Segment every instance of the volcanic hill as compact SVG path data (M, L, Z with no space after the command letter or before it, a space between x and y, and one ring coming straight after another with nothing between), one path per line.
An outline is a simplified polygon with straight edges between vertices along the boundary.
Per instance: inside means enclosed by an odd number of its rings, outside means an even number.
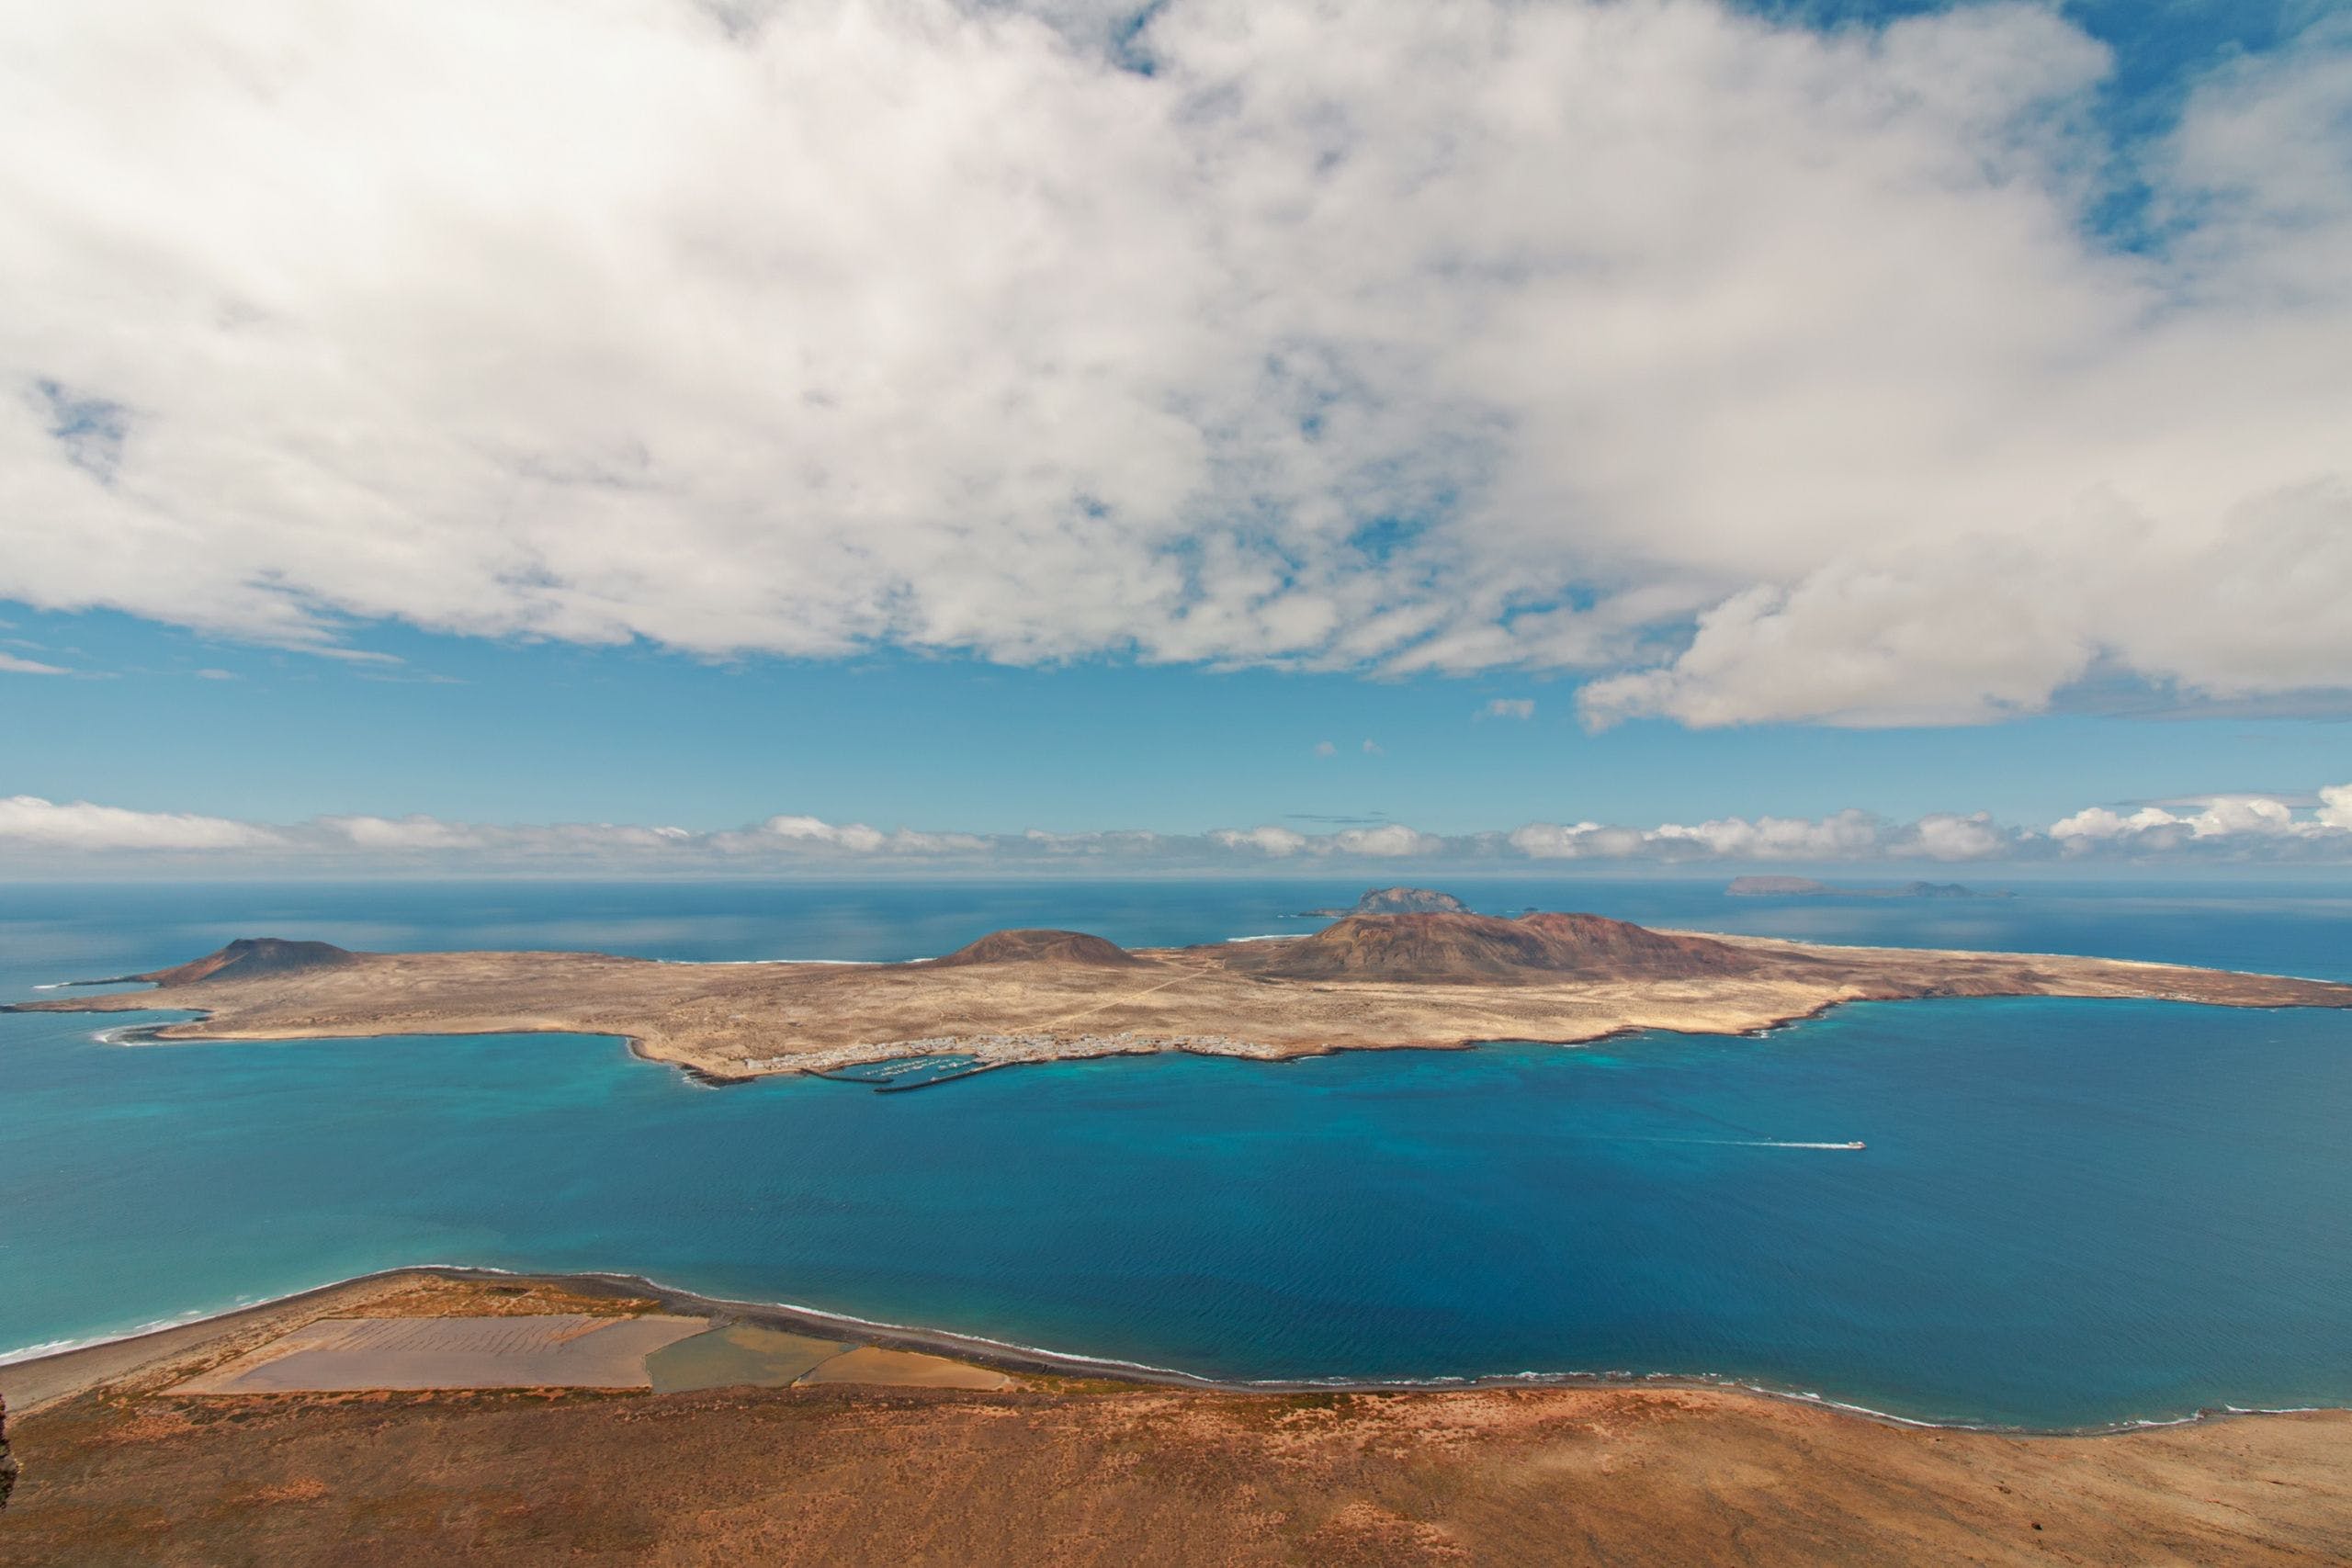
M1101 967L1140 967L1143 962L1104 938L1080 932L1046 929L1016 929L995 931L945 956L928 961L928 967L951 967L1008 964L1047 963Z
M1442 983L1555 980L1577 976L1613 979L1675 979L1745 975L1756 970L1757 959L1731 944L1702 937L1664 934L1631 923L1589 914L1544 912L1507 919L1458 912L1348 917L1319 932L1293 941L1263 943L1227 960L1229 966L1268 978L1317 979L1385 979Z
M327 942L266 937L237 939L221 949L190 962L162 970L122 977L165 987L189 984L210 979L248 979L354 964L359 955Z

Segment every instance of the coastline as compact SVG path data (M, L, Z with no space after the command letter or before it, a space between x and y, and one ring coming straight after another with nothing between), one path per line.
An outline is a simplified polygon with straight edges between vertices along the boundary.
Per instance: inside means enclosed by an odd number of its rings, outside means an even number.
M2269 982L2263 976L2131 961L2088 961L2100 965L2232 985L2205 996L2181 994L2172 987L2058 985L2046 976L1997 973L1965 990L1933 976L1884 990L1866 969L1843 986L1766 988L1746 998L1743 1016L1727 1010L1704 1020L1627 1021L1626 987L1595 987L1583 1015L1550 1014L1570 1029L1494 1031L1495 1007L1530 1002L1536 1012L1579 998L1557 987L1437 981L1418 984L1341 976L1294 978L1278 987L1286 997L1385 999L1403 990L1429 1003L1405 1021L1407 1027L1455 1021L1474 1029L1441 1036L1369 1033L1357 1040L1301 1033L1267 1043L1219 1035L1178 1036L1078 1032L1082 1027L1116 1028L1088 998L1112 988L1111 970L1032 960L967 967L915 966L889 981L927 1006L935 990L949 1004L1010 988L1023 1002L1034 988L1079 1010L1027 1024L1025 1033L978 1036L987 1053L939 1082L1010 1066L1160 1052L1269 1061L1392 1048L1459 1053L1493 1045L1578 1046L1652 1032L1690 1037L1756 1037L1788 1029L1858 1001L2015 996L2155 1000L2211 1006L2351 1006L2352 987L2299 980L2262 992L2237 989L2236 981ZM958 1356L1006 1371L1110 1379L1143 1386L1235 1393L1385 1393L1527 1388L1705 1389L1826 1409L1906 1427L2018 1435L2103 1435L2260 1412L2226 1405L2210 1386L2175 1391L2221 1406L2188 1411L2188 1398L2158 1415L2132 1414L2125 1395L2102 1402L1983 1401L1939 1394L1930 1417L1901 1413L1910 1382L1900 1368L1881 1368L1863 1383L1897 1408L1826 1396L1810 1386L1770 1383L1699 1366L1641 1372L1616 1367L1560 1371L1512 1370L1442 1376L1222 1378L1109 1357L989 1339L944 1328L866 1320L796 1303L729 1300L616 1269L548 1277L632 1288L682 1307L801 1334L852 1333L891 1348ZM622 1043L633 1057L674 1067L685 1082L706 1088L795 1074L822 1077L840 1066L948 1052L971 1037L952 1033L819 1047L784 1057L682 1057L676 1036L614 1028L628 1015L607 1010L579 1025L549 1008L525 1009L494 994L487 1006L399 1011L394 1004L323 1015L312 1010L348 978L382 975L388 993L413 969L434 984L453 983L450 965L491 964L472 978L495 994L514 964L569 959L560 954L490 954L352 955L320 975L190 983L22 1007L27 1012L155 1011L171 1017L126 1024L99 1035L116 1043L356 1040L389 1036L572 1035ZM60 1361L90 1350L191 1331L272 1303L248 1303L85 1345L51 1347L11 1364L58 1372ZM1125 1002L1218 976L1198 950L1150 950L1131 954L1169 976L1114 1001ZM1914 949L1840 948L1732 937L1710 939L1732 945L1844 953L1843 963L1916 955ZM1642 980L1629 989L1686 1000L1713 982L1673 977ZM713 973L765 976L821 966L763 962L707 966ZM600 974L695 967L590 954ZM1856 1371L1846 1360L1803 1362L1799 1376L1833 1384ZM499 1270L456 1263L419 1267L461 1280L496 1277ZM288 1299L419 1270L398 1267L329 1283ZM2000 955L1917 950L1949 966L1976 964ZM2066 1426L2030 1424L2035 1415L2109 1416ZM723 991L724 1006L752 1007L758 992ZM490 1021L506 1006L517 1008L517 1022ZM1557 1339L1537 1334L1532 1361ZM1240 946L1276 946L1306 939L1280 937ZM1161 1004L1191 1007L1189 988ZM784 995L785 1001L808 999L807 984ZM1966 1412L1988 1407L1995 1418L1972 1421ZM876 1083L884 1093L925 1085ZM187 1006L189 990L211 1006ZM2304 1392L2290 1382L2272 1394ZM890 965L840 965L869 972Z
M1467 915L1345 920L1315 935L1128 951L1076 931L1000 931L944 958L899 964L768 962L688 964L567 952L362 953L243 938L210 956L147 976L153 990L68 992L7 1004L8 1012L180 1012L179 1019L137 1026L119 1038L137 1043L555 1032L619 1038L638 1058L671 1065L707 1087L791 1073L831 1074L917 1057L963 1057L966 1076L1014 1065L1168 1052L1268 1060L1376 1049L1462 1050L1496 1040L1575 1047L1645 1030L1734 1038L1778 1030L1852 1001L2037 996L2166 1000L2264 1010L2290 1006L2352 1009L2352 986L2299 977L2055 954L1830 945L1738 935L1651 931L1595 916L1531 915L1517 922Z
M956 1356L876 1349L874 1331L814 1338L776 1333L623 1277L415 1269L364 1279L175 1330L176 1351L133 1340L100 1352L118 1371L30 1410L11 1396L9 1434L23 1472L0 1531L0 1568L81 1562L321 1563L774 1562L846 1568L1061 1562L1197 1564L1589 1562L1621 1568L1807 1567L1819 1562L2225 1562L2293 1568L2352 1561L2352 1411L2331 1410L2119 1431L2092 1439L1915 1427L1731 1387L1668 1383L1278 1389L1169 1385L1089 1371L1002 1376ZM703 1354L623 1387L583 1381L464 1386L435 1379L250 1378L327 1338L541 1343L555 1316L572 1325L643 1317L639 1338L686 1332Z
M648 1037L611 1029L547 1025L384 1028L337 1032L214 1029L214 1009L166 1004L151 1010L0 1003L0 1012L90 1013L127 1010L172 1011L188 1015L178 1021L101 1030L96 1037L103 1043L120 1046L167 1046L210 1043L335 1043L417 1036L457 1039L510 1035L556 1035L619 1041L637 1060L669 1068L697 1087L719 1089L791 1076L856 1084L865 1080L837 1077L844 1070L971 1049L967 1035L878 1043L865 1048L745 1061L746 1071L729 1071L656 1052ZM1337 1041L1276 1048L1239 1040L1135 1038L1090 1041L1077 1048L1057 1041L1033 1054L980 1059L953 1075L876 1092L904 1092L1009 1068L1168 1053L1272 1065L1317 1057L1392 1051L1464 1052L1495 1045L1532 1045L1576 1049L1650 1033L1724 1039L1760 1039L1860 1003L1883 1004L1952 998L1891 995L1830 997L1771 1017L1708 1028L1661 1022L1620 1022L1571 1033L1547 1034L1539 1031L1383 1042ZM2180 996L2040 994L2061 999L2092 1001L2155 1001L2185 1006L2275 1011L2283 1007L2346 1007L2336 1003L2239 1004ZM1974 1000L2030 999L2037 992L1969 998Z
M450 1263L420 1263L372 1270L281 1295L79 1343L0 1353L0 1393L14 1415L27 1415L248 1325L357 1289L425 1277L462 1282L548 1285L582 1295L650 1299L667 1311L820 1338L854 1338L883 1348L942 1356L1012 1374L1107 1381L1144 1388L1232 1395L1410 1395L1501 1390L1693 1391L1797 1406L1894 1428L2036 1439L2092 1438L2255 1418L2352 1412L2352 1406L2204 1407L2188 1415L2054 1427L1917 1418L1808 1392L1711 1373L1598 1371L1498 1373L1408 1379L1343 1378L1221 1379L1140 1362L1035 1347L944 1329L888 1323L790 1303L766 1303L714 1296L620 1270L539 1271Z

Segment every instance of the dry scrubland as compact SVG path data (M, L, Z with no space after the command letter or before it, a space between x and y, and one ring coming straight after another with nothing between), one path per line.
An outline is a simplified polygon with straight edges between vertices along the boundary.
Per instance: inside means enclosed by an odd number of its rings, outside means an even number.
M687 1309L594 1282L400 1275L338 1287L290 1303L90 1355L79 1377L0 1368L17 1408L49 1402L11 1425L26 1477L0 1523L0 1565L548 1563L1072 1564L1433 1563L2337 1563L2352 1560L2352 1414L2250 1417L2097 1438L2021 1438L1902 1427L1761 1396L1704 1389L1486 1389L1455 1393L1250 1394L1028 1375L999 1392L843 1383L666 1394L528 1391L187 1396L172 1387L304 1322L336 1314L644 1314Z

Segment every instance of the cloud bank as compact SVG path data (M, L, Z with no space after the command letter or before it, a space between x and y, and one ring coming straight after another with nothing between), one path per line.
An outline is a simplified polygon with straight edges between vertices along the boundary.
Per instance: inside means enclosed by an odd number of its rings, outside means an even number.
M1591 822L1527 824L1514 830L1442 836L1390 822L1312 833L1276 824L1182 835L1149 831L980 833L882 829L787 814L722 832L619 824L487 825L413 817L329 816L293 824L269 824L19 796L0 798L0 874L114 867L227 869L614 872L647 874L1016 872L1292 871L1351 864L1510 871L1580 863L1627 866L2105 863L2118 865L2352 863L2352 783L2321 788L2306 803L2259 794L2211 796L2192 809L2090 807L2041 829L1997 824L1988 814L1931 814L1905 824L1855 809L1817 819L1765 817L1636 827Z
M1589 721L1962 723L2033 711L2090 673L2224 698L2344 685L2352 660L2352 24L2324 16L2288 48L2216 65L2154 140L2113 142L2090 113L2111 62L2049 6L1994 3L1826 33L1695 0L1174 0L1150 8L913 0L224 0L18 7L1 62L0 596L62 610L100 606L240 637L327 649L389 618L455 634L653 644L701 656L947 649L1014 664L1091 657L1382 671L1579 671ZM2102 201L2144 190L2147 243L2103 238Z

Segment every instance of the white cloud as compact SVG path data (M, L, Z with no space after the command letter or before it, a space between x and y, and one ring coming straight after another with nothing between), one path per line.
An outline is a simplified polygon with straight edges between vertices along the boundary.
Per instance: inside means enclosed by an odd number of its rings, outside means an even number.
M356 848L394 851L477 848L483 842L481 833L467 826L443 822L426 816L415 815L396 820L367 816L321 818L318 824L323 830L345 837Z
M1249 829L1217 829L1205 836L1208 842L1234 851L1253 852L1273 859L1285 859L1301 854L1384 857L1426 856L1442 853L1456 846L1442 837L1427 834L1401 824L1384 824L1374 827L1347 829L1332 834L1308 835L1280 826L1261 826Z
M1294 830L1277 826L1261 826L1248 830L1220 829L1208 835L1215 842L1232 849L1254 849L1272 858L1286 858L1306 848L1309 840L1305 836Z
M1437 867L1504 869L1566 861L1640 864L1990 863L2093 859L2141 863L2352 863L2352 783L2298 796L2233 794L2204 796L2195 809L2086 807L2040 830L1998 823L1987 814L1931 813L1906 823L1852 809L1818 818L1723 817L1690 824L1530 823L1512 830L1441 836L1392 821L1312 833L1275 824L1182 835L1148 831L979 833L834 824L806 815L779 815L744 828L706 833L668 825L465 823L422 815L322 817L285 825L16 796L0 799L0 846L12 868L86 863L90 856L273 867L395 865L450 868L757 870L808 865L1015 871L1084 863L1135 871L1210 869L1262 862L1414 860Z
M1935 861L1999 860L2014 853L2020 844L2018 836L1996 826L1985 813L1961 815L1942 813L1927 815L1914 824L1908 835L1897 840L1893 852L1898 856L1915 855Z
M2057 840L2108 840L2149 829L2177 825L2180 819L2166 810L2147 807L2127 817L2104 807L2089 807L2052 823L2049 833Z
M1385 754L1385 749L1373 739L1367 738L1361 742L1361 750L1363 754L1374 756Z
M30 795L0 798L0 844L15 848L74 852L133 850L164 852L269 849L281 845L279 836L266 828L201 815L144 812L83 802L55 803Z
M72 673L67 668L27 659L0 651L0 672L44 675L56 675Z
M1341 853L1380 857L1421 856L1438 853L1446 847L1443 840L1400 824L1385 824L1372 828L1347 829L1330 837L1331 846Z
M1480 711L1478 716L1485 718L1502 718L1530 721L1533 716L1535 706L1533 699L1494 698L1489 700Z
M843 850L861 856L880 853L913 856L977 852L989 848L988 840L970 834L921 832L902 828L888 834L862 823L836 826L808 816L776 816L762 824L762 833L795 845ZM760 848L752 836L729 835L730 848Z
M2352 857L2352 784L2325 786L2317 793L2317 808L2303 816L2286 801L2260 795L2220 795L2204 797L2201 810L2183 813L2154 806L2143 807L2126 815L2102 807L2085 809L2051 825L2049 836L2067 856L2163 856L2187 853L2233 854L2278 859Z
M1531 824L1509 835L1518 852L1534 859L1648 860L1676 862L1716 860L1743 863L1809 863L1908 859L1949 861L2030 857L2030 839L1995 826L1987 817L1934 814L1905 826L1856 809L1816 819L1772 817L1716 818L1692 825L1668 823L1647 829L1608 826L1588 821L1573 825Z
M1116 68L1106 8L910 0L413 0L24 6L0 65L0 291L21 305L0 319L0 596L323 649L373 617L464 633L820 656L885 643L1026 662L1082 656L1456 671L1510 666L1589 671L1589 718L1963 722L2034 709L2094 666L2223 696L2341 684L2351 664L2352 27L2324 20L2292 46L2220 68L2153 147L2109 145L2089 111L2110 62L2052 8L1999 2L1821 34L1693 0L1170 0L1127 44L1151 73ZM2164 243L2126 252L2094 237L2103 167L2152 191Z
M1314 749L1315 756L1327 758L1336 755L1337 748L1335 744L1328 739L1317 743Z
M836 827L813 817L800 816L778 816L770 818L763 825L765 831L780 839L819 843L867 853L881 848L888 842L888 836L864 823Z

